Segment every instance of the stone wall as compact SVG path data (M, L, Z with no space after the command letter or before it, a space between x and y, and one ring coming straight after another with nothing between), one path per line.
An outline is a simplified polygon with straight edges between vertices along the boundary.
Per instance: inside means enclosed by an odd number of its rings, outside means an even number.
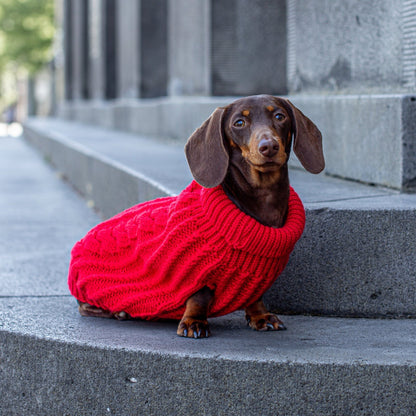
M403 33L404 15L404 2L400 0L353 0L349 1L335 0L289 0L289 13L288 17L291 27L288 36L290 63L288 78L290 90L294 92L339 92L360 94L365 93L377 93L396 92L406 89L403 68L407 58L403 42L406 36L410 35L414 37L414 33Z
M404 190L412 190L416 182L416 141L414 121L416 108L416 0L192 0L62 0L66 11L64 19L66 70L66 100L60 105L60 113L63 117L154 136L162 135L185 141L188 136L209 114L217 105L222 105L236 96L264 93L286 95L318 124L323 133L328 174Z
M416 132L414 128L415 111L416 47L416 2L405 0L353 0L348 2L341 0L288 0L288 87L296 103L317 122L323 132L327 164L326 173L361 181L384 185L404 190L411 190L416 184L415 160L416 156Z

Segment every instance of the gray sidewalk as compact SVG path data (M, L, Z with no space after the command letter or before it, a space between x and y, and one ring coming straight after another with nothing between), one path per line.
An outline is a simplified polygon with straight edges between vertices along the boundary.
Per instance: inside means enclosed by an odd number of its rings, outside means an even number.
M282 316L288 331L272 333L257 333L248 329L240 312L212 321L213 338L197 341L179 338L175 334L176 323L126 322L79 317L74 299L69 294L65 283L71 246L100 219L87 207L85 202L21 139L0 138L0 389L2 393L1 415L43 414L93 415L172 414L249 415L404 414L416 414L416 345L414 320L383 320L296 316Z
M0 294L3 299L17 297L67 296L68 292L65 277L71 247L91 227L100 220L86 205L84 200L67 185L59 179L56 172L43 162L40 156L21 139L0 137L0 265L1 275Z

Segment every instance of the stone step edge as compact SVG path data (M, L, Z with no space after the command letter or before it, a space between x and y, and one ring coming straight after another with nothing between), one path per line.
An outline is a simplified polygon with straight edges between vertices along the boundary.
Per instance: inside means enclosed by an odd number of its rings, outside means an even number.
M52 134L47 134L25 123L24 128L24 138L42 152L46 161L54 166L60 173L87 201L88 205L98 211L103 218L108 218L135 204L160 197L173 196L174 192L148 176L121 163L95 151L86 146L70 140L56 132ZM120 195L120 187L114 185L109 193L110 182L102 182L102 177L110 177L116 175L118 183L123 183L124 192ZM84 170L79 176L72 168L73 156ZM114 195L109 202L108 198L109 194Z
M35 307L39 312L39 321L31 327L24 326L18 331L0 330L2 377L0 383L3 394L2 409L10 414L98 414L228 414L261 415L274 414L331 415L335 414L376 415L403 413L412 414L416 404L416 359L411 340L412 323L372 320L302 317L285 317L289 330L281 332L259 333L244 328L236 317L226 317L213 325L213 337L205 340L188 340L176 336L174 323L125 322L77 316L74 302L65 302L59 311L55 321L65 325L65 329L44 324L50 321L49 311L56 306L57 300L45 299ZM385 337L384 330L392 337ZM341 338L349 345L342 345ZM43 325L41 332L35 333Z

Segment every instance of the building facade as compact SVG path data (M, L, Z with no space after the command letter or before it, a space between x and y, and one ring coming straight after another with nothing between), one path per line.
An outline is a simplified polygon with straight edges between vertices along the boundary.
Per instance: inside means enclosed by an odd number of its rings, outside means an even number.
M148 135L171 137L182 141L218 106L229 102L231 97L264 93L287 96L318 124L323 133L328 173L361 181L410 190L416 185L416 67L416 0L228 0L61 0L64 60L64 96L59 106L59 115L65 118Z

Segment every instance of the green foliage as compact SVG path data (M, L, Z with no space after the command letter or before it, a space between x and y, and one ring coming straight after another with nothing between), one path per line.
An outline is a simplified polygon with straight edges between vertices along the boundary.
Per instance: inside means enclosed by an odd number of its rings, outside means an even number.
M23 68L33 75L52 59L52 47L54 35L54 0L0 0L0 69L11 64L15 67L21 69Z

